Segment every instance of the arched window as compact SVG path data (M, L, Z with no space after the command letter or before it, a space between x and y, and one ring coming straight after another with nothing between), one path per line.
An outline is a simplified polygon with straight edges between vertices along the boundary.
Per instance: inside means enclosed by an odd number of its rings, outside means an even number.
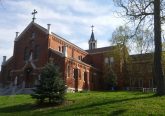
M24 52L24 59L25 61L29 59L29 51L28 47L25 47Z
M92 47L92 43L90 43L91 45L90 44L90 49L94 48Z
M68 63L67 68L67 77L70 77L70 65Z
M35 32L32 32L32 36L31 34L32 39L34 39L36 35Z
M39 45L37 45L35 46L34 55L34 59L38 59L39 57L40 50Z
M81 76L81 80L85 81L84 80L85 72L83 70L81 74L83 74Z
M81 71L82 70L78 69L78 74L80 80L81 78Z
M95 43L93 43L93 48L95 48Z
M10 81L11 81L11 70L12 69L8 70L7 76L7 80Z
M61 47L59 45L59 52L61 52Z
M64 49L65 49L63 45L62 47L62 53L64 53Z

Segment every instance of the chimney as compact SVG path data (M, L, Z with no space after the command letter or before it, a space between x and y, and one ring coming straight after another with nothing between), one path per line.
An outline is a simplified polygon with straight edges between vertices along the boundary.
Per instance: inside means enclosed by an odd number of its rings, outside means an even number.
M2 65L4 65L6 61L6 56L3 56L3 60Z
M49 34L51 34L51 26L50 28L51 24L47 24L48 35Z
M67 56L67 46L63 46L63 53L66 58Z
M18 36L19 32L16 32L15 40L15 42Z

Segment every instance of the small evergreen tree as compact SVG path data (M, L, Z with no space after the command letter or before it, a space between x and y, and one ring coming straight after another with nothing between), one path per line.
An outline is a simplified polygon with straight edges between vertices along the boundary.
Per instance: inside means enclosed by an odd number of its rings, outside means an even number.
M66 90L65 84L61 77L61 74L59 72L59 67L54 65L55 64L49 63L44 67L44 68L42 72L41 73L41 77L39 81L39 83L34 90L34 94L30 95L33 96L31 97L36 99L40 102L39 103L49 102L50 103L57 104L61 104L64 100L64 98Z
M117 86L117 77L115 73L110 66L106 65L106 68L104 70L104 79L105 83L104 81L105 85L105 89L106 89L110 90L108 89L113 88Z

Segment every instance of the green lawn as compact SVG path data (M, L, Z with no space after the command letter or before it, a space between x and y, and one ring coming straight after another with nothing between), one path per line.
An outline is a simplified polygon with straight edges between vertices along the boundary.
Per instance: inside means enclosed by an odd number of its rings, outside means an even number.
M30 115L39 116L61 116L72 115L70 116L77 115L95 115L93 116L100 115L110 115L114 116L119 115L131 115L129 116L135 115L139 116L152 115L165 115L165 96L163 97L157 97L153 95L155 94L149 93L151 94L146 94L138 92L87 92L85 93L71 93L67 94L66 99L67 97L67 102L64 104L59 106L54 107L40 108L36 107L35 102L29 95L25 95L5 96L0 96L0 116L14 115L15 116L32 116Z

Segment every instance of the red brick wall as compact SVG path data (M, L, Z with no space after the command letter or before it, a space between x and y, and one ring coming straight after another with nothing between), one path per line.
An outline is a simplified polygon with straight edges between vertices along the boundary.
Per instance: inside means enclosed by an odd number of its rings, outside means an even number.
M11 72L14 67L13 63L14 65L14 61L11 57L11 59L7 61L7 65L2 66L1 69L1 77L0 84L1 82L3 86L4 85L5 87L5 85L9 85L12 79L12 77Z
M25 65L24 54L25 47L27 47L33 51L34 54L34 47L35 45L39 45L39 58L35 60L34 59L34 64L38 67L42 67L47 62L48 46L48 35L46 34L42 31L34 26L33 26L31 27L22 35L21 36L18 41L15 42L14 49L14 55L13 53L15 63L14 66L15 69L20 69ZM35 38L33 39L31 38L34 31L35 35Z
M86 52L80 50L74 46L69 44L68 43L64 41L59 39L52 35L52 36L49 37L49 47L56 50L57 51L59 51L59 47L61 47L61 50L63 46L67 46L67 56L70 57L77 59L78 59L78 56L82 56L83 59L87 54L88 53L84 53ZM62 53L62 50L61 51Z

